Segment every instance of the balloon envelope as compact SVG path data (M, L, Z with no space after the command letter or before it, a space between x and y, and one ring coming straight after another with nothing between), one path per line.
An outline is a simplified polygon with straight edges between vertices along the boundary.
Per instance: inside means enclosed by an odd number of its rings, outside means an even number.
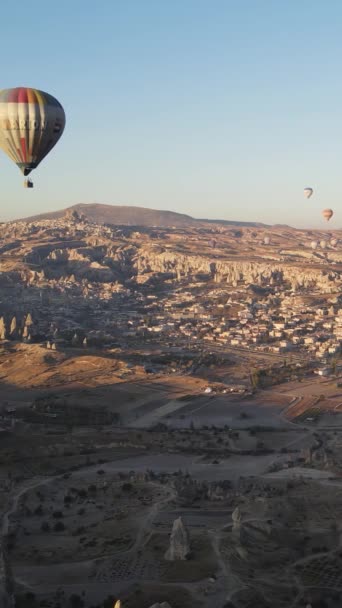
M0 91L0 146L4 151L17 165L26 176L38 166L59 140L64 130L65 124L65 114L62 106L56 99L47 93L31 88L22 87Z
M333 210L331 209L324 209L322 212L323 217L328 221L330 220L333 215Z
M313 193L313 189L309 187L308 187L304 189L304 195L306 198L310 198L311 197Z
M326 249L327 245L327 242L325 240L321 240L320 242L320 246L322 249Z
M313 250L317 249L318 245L318 242L316 241L312 241L310 245Z

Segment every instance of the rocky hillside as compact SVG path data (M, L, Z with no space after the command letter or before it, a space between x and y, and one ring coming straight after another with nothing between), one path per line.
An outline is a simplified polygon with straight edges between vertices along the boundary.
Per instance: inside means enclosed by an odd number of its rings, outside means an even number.
M66 209L31 217L26 219L26 221L36 221L57 219L63 217L67 211L76 211L83 214L90 221L103 224L157 227L192 227L199 226L206 223L221 223L225 225L250 226L263 226L261 224L250 222L241 222L214 220L196 219L184 214L167 211L131 206L125 206L98 204L79 204Z
M235 302L262 299L263 305L276 304L284 295L295 295L315 301L334 296L337 303L342 285L342 252L339 245L331 245L327 233L320 232L315 235L316 240L326 238L326 248L313 251L310 246L313 233L285 228L270 229L206 225L172 228L114 226L95 223L74 209L56 219L14 222L0 225L0 339L45 340L80 344L125 342L131 335L144 340L145 332L158 323L177 333L175 318L169 326L162 320L168 311L177 318L177 311L186 305L202 309L203 320L211 307L215 305L218 320L227 313L227 323L234 323ZM232 302L224 314L228 299ZM211 331L209 326L203 330Z

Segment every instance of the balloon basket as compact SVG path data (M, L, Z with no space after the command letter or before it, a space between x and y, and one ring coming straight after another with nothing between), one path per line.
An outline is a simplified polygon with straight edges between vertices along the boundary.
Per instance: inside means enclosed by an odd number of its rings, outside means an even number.
M32 188L34 187L33 182L29 179L28 179L24 181L24 187L27 188Z

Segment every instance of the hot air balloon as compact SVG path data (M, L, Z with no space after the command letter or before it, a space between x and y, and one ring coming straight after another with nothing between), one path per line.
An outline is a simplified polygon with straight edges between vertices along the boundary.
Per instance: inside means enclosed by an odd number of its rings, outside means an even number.
M330 245L333 247L336 247L338 243L338 239L334 238L333 237L330 241Z
M37 168L40 163L55 145L63 133L65 125L65 114L63 108L59 102L49 94L32 88L20 87L0 91L0 146L7 155L14 161L25 176L29 175L32 170ZM25 187L33 187L31 180L26 180Z
M313 189L310 187L306 187L304 190L304 196L308 199L312 196L313 192Z
M263 241L265 245L269 245L270 243L270 237L266 236L265 236Z
M327 248L327 244L326 240L321 240L319 244L320 244L321 249L325 249Z
M318 246L318 242L316 241L312 241L310 244L311 248L314 250L316 250Z
M113 608L121 608L121 602L119 599L118 602L117 600L113 606Z
M324 209L322 212L322 217L328 221L329 221L333 215L333 210L331 209Z

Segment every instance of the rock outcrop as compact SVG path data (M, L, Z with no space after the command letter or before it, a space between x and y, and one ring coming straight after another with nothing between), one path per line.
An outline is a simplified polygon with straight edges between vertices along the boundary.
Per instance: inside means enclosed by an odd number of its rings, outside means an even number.
M237 506L232 513L232 515L233 529L237 529L241 527L241 525L242 515L239 507Z
M328 272L315 268L304 268L300 274L294 265L286 264L281 265L276 261L268 260L264 262L236 261L221 261L213 262L207 257L199 255L185 255L172 251L164 251L158 254L149 249L140 249L132 260L138 275L146 273L157 273L170 275L176 278L199 275L207 276L208 280L214 278L215 282L224 282L234 286L241 284L255 284L259 286L273 284L286 284L296 291L301 288L319 288L322 292L327 293L336 291L335 279L339 279L339 272L332 271Z
M241 525L242 515L239 507L237 506L234 510L232 514L232 533L236 540L240 541L241 531Z
M250 533L253 533L257 535L266 536L270 536L272 531L271 525L266 521L260 520L251 520L253 521L247 523L246 526L249 529Z
M183 560L187 560L190 554L190 544L188 531L184 525L181 516L174 521L171 535L170 540L170 544L169 548L165 554L165 559L170 561Z
M14 316L11 321L10 327L10 331L9 331L11 338L15 339L16 338L18 334L17 325L17 321L15 316Z
M7 336L7 330L5 321L3 317L1 317L0 320L0 340L6 340Z
M52 318L57 324L60 331L58 341L71 345L75 333L74 345L86 347L112 345L123 339L154 337L159 334L192 336L197 339L229 342L241 339L249 345L265 340L271 349L302 348L305 329L311 331L306 320L300 319L300 336L296 335L296 328L286 326L275 335L272 314L283 316L295 306L307 308L307 296L333 293L329 309L322 312L322 319L315 319L317 305L313 300L310 314L323 336L321 355L325 345L336 347L342 315L342 272L325 257L314 257L309 246L311 235L280 227L271 236L269 248L262 247L264 232L246 227L239 229L208 225L186 231L175 229L157 229L155 223L146 231L133 222L131 227L96 224L89 218L86 222L80 210L72 209L48 220L22 221L0 224L1 259L0 284L3 294L0 309L0 340L37 342L57 340L50 327ZM175 285L168 302L159 301L159 287L166 282ZM200 284L204 302L193 302L193 293L185 290L195 282ZM219 488L210 500L223 500L223 494ZM304 254L309 256L310 263L298 268ZM307 344L306 350L318 350L317 344ZM322 326L327 319L334 326L330 328ZM178 288L183 291L183 302L179 301ZM334 249L328 248L330 255L339 253ZM271 323L264 316L269 312ZM243 311L247 316L238 318ZM320 303L326 309L328 303ZM281 346L279 340L288 344Z

